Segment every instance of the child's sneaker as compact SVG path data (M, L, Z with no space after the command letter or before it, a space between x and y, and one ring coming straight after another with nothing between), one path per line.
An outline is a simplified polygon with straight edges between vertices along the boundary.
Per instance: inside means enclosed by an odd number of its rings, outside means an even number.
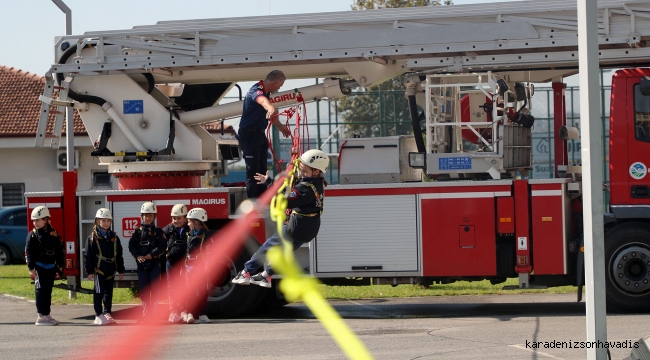
M53 325L58 325L60 322L57 320L51 317L51 315L47 315L44 317L48 319L47 320L53 323Z
M202 323L209 323L213 322L206 316L208 315L200 315L199 317L199 321L197 322Z
M112 317L110 313L106 313L105 315L104 313L104 317L108 322L110 324L115 324L116 322L116 320Z
M235 278L233 278L231 282L234 284L243 285L249 285L251 282L251 278L250 273L245 271L246 270L242 270L242 272L238 274Z
M187 313L186 318L185 316L185 321L187 324L191 324L194 323L195 320L192 314L191 313Z
M264 276L264 272L255 275L251 277L250 282L251 283L266 288L271 288L272 282L271 284L272 278L271 276Z
M39 314L35 323L36 326L51 326L55 325L55 323L50 321L46 316L41 316L43 315Z
M172 323L178 323L184 321L183 317L181 316L179 316L179 314L175 312L171 312L168 321ZM186 314L185 315L186 317Z
M98 315L100 316L96 316L94 322L95 325L105 325L110 324L104 315Z

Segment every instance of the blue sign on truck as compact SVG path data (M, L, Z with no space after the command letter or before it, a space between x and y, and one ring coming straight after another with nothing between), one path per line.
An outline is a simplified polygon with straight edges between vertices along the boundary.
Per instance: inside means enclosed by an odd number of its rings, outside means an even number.
M439 158L439 170L470 170L472 167L471 157L451 157L447 158Z
M143 112L143 100L124 100L123 103L123 114L142 114Z

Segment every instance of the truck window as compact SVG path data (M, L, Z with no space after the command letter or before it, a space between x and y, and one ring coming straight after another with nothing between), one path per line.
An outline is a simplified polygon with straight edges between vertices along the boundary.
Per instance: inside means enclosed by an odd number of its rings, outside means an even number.
M635 119L635 139L644 142L650 142L650 95L643 95L640 90L640 85L636 84L634 87Z

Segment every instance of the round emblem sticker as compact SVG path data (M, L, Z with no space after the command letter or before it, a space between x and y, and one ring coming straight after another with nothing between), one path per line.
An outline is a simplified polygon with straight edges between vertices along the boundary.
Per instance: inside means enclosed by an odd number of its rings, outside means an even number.
M647 168L644 163L639 162L635 162L630 166L629 170L630 176L634 179L638 180L642 179L646 176L647 172Z

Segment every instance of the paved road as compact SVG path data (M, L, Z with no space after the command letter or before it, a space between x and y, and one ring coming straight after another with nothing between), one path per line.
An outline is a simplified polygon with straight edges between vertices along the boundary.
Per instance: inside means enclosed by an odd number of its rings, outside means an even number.
M526 342L585 341L584 303L575 303L575 295L536 295L519 295L468 296L338 301L330 302L366 345L377 359L473 359L586 359L586 349L533 349L526 347ZM170 334L164 345L163 359L340 359L346 358L304 305L293 304L270 313L256 313L241 319L216 320L211 324L184 325L159 327L161 332ZM0 295L0 335L3 359L38 359L55 358L68 355L71 347L90 346L104 335L121 331L126 326L134 326L129 320L110 327L92 326L92 306L55 306L52 314L63 323L56 327L37 327L33 325L35 309L34 303ZM608 341L634 341L650 334L650 314L634 315L608 315ZM118 320L138 308L118 306L114 314ZM630 354L630 349L612 349L612 359L622 359Z

